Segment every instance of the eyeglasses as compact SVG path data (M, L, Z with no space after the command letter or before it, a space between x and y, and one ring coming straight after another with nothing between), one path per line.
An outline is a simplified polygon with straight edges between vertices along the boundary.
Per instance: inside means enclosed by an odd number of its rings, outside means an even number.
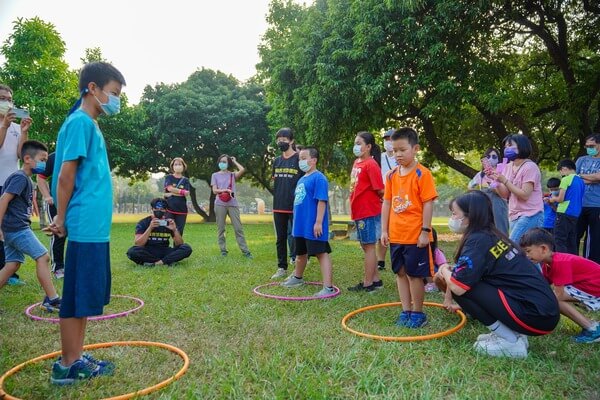
M498 159L498 156L494 154L490 155L489 154L488 158L493 159Z

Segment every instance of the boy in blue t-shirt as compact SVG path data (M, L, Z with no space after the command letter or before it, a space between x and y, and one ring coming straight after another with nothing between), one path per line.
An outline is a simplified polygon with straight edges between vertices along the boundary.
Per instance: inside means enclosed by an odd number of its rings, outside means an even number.
M578 219L581 213L583 197L585 190L585 185L581 177L576 174L576 164L571 160L566 159L559 162L558 169L562 177L559 188L559 193L553 196L549 199L550 204L557 204L555 224L554 229L555 251L560 253L579 254L578 250L577 229Z
M0 210L1 232L4 236L5 265L0 271L0 287L4 286L8 280L20 267L25 261L25 254L35 260L38 280L46 294L41 306L48 311L59 311L61 301L53 285L49 268L49 253L32 231L30 219L33 201L33 184L30 178L32 174L43 173L48 155L46 146L38 141L29 140L23 143L20 156L23 163L22 169L15 172L8 176L2 189L0 200Z
M319 156L318 150L313 147L304 147L299 154L299 167L305 174L297 183L295 191L293 218L293 235L295 240L296 256L296 261L294 273L280 285L290 288L304 285L303 275L309 256L316 256L320 264L323 282L323 289L313 296L322 297L335 293L332 283L332 265L330 256L331 250L328 240L328 182L326 178L316 167Z
M109 241L112 216L112 182L105 141L97 122L98 116L102 114L109 116L117 114L120 109L120 94L125 81L121 73L109 63L94 62L85 65L80 73L79 86L81 97L59 131L55 154L55 165L52 182L52 192L57 208L57 214L49 228L57 235L64 236L68 231L69 239L65 259L63 297L60 313L60 324L62 355L53 365L51 379L52 384L61 385L112 373L115 365L110 362L98 360L82 352L88 316L102 315L104 306L109 303L111 284Z
M556 211L557 205L554 203L550 203L551 196L557 196L559 193L560 179L554 177L548 179L546 187L547 186L549 193L544 195L543 199L544 203L544 216L542 228L543 228L551 234L553 234L556 216Z

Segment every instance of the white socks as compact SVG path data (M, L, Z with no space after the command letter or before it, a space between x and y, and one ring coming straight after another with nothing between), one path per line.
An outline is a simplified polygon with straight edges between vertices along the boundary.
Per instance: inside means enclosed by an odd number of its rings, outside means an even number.
M515 343L518 339L518 333L513 330L499 321L497 321L487 327L498 336L501 337L511 343Z

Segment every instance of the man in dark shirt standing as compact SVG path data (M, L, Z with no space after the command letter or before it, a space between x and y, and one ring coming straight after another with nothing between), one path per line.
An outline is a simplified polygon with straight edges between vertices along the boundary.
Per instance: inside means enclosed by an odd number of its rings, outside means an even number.
M190 256L192 252L192 248L187 244L184 243L173 219L165 219L166 207L166 203L164 199L156 198L151 201L151 206L153 211L153 215L140 220L136 226L135 239L135 245L127 251L127 257L137 264L148 266L163 265L170 266L177 262ZM172 237L175 247L169 247L169 242Z
M299 157L295 149L293 134L291 128L281 128L276 135L276 143L282 155L274 159L272 177L274 181L273 204L273 215L276 234L276 243L278 263L278 268L275 274L270 278L275 279L287 277L287 250L286 243L288 236L288 230L293 220L293 215L294 195L297 183L300 178L303 174L299 168ZM289 250L293 259L294 257L294 251L291 245Z

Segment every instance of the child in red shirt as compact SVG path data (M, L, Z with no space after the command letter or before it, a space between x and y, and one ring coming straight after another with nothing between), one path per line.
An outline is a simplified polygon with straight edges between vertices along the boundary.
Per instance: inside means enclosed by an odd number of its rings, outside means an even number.
M355 223L358 239L365 254L364 263L364 279L356 285L347 289L351 291L361 291L370 292L374 290L383 288L383 283L380 278L377 266L376 244L381 234L381 198L384 188L380 165L381 153L379 146L375 142L374 135L368 132L359 132L355 139L353 153L357 158L354 163L351 175L350 197L351 217Z
M578 324L582 329L581 333L572 338L578 343L589 343L600 342L600 323L589 319L579 312L571 303L578 302L595 311L600 310L600 265L588 259L575 255L565 253L553 252L554 244L554 239L548 232L540 228L534 228L525 233L521 239L520 244L529 259L542 265L542 272L547 281L554 286L554 291L559 303L560 312Z

